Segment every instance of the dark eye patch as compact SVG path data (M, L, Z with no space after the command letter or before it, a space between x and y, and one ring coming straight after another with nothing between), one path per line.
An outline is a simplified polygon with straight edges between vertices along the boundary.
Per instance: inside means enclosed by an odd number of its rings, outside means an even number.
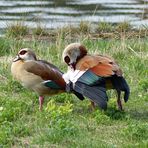
M68 65L70 61L70 59L67 55L64 59L64 60Z
M27 51L25 50L21 50L23 51L19 52L20 55L24 55Z

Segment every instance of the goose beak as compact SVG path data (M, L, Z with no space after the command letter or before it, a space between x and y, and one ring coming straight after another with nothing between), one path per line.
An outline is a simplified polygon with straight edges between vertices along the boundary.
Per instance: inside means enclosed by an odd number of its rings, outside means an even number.
M75 70L76 66L76 65L77 64L73 63L69 65L71 66L70 67Z
M21 59L18 55L13 59L13 62L15 62Z

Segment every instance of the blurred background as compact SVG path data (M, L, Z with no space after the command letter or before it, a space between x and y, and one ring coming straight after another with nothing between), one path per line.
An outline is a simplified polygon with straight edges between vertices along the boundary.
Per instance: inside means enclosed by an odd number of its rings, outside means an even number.
M78 25L82 21L87 21L93 24L97 24L98 22L103 21L113 23L119 23L124 21L128 21L132 25L136 27L144 25L148 25L148 0L27 0L0 0L0 29L1 31L7 27L7 25L15 22L22 21L28 26L33 28L37 26L38 23L44 27L52 29L55 28L59 28L64 26L68 24L73 25Z

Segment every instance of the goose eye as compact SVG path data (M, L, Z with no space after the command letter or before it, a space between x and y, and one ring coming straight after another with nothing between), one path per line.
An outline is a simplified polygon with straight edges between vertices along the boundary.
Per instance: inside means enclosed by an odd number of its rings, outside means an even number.
M64 60L68 65L70 61L70 59L67 55L64 59Z
M28 51L24 50L23 50L18 54L23 55Z

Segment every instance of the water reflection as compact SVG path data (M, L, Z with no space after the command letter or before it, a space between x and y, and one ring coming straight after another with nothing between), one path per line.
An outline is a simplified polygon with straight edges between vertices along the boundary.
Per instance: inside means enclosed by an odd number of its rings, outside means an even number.
M137 25L144 24L148 25L148 0L84 0L43 0L39 1L33 0L29 1L13 0L0 0L0 28L4 28L8 25L7 24L11 23L15 21L21 21L23 20L27 25L31 27L35 27L36 25L36 21L40 21L43 25L49 28L55 28L64 26L66 24L77 24L81 21L89 21L93 23L97 23L100 21L105 21L109 22L116 23L123 21L130 21L132 25Z

